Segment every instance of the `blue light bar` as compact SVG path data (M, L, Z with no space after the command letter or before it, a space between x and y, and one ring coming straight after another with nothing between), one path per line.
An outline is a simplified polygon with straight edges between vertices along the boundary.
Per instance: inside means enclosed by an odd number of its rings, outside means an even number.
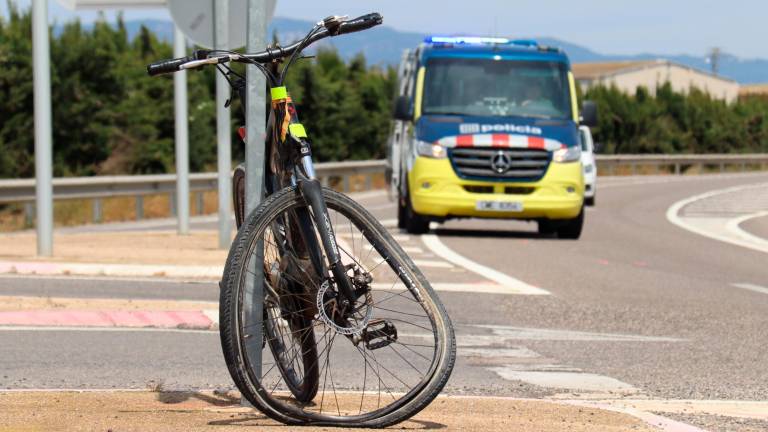
M538 47L538 43L534 40L530 39L522 39L512 40L507 38L497 37L456 36L429 36L425 38L425 43L440 45L440 44L459 45L515 45L533 48Z
M458 36L429 36L425 38L425 43L442 44L470 44L474 45L491 44L509 44L510 40L506 38L486 37Z

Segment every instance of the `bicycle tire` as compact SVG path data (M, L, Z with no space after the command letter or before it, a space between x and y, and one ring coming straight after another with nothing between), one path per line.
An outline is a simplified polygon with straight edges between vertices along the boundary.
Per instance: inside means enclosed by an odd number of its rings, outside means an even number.
M323 194L329 209L341 212L357 225L363 227L367 239L376 241L390 266L397 266L397 274L407 289L418 301L433 325L434 355L428 372L419 383L398 399L390 392L396 402L363 415L337 416L322 415L322 407L319 415L280 403L254 374L244 347L246 338L240 322L244 277L247 272L247 257L253 253L260 232L264 232L274 218L290 209L306 205L296 187L289 187L271 196L249 216L239 231L230 251L221 284L220 321L220 331L222 346L229 371L244 397L267 416L287 424L310 424L324 426L368 427L377 428L389 426L406 420L425 408L439 393L448 381L455 362L456 350L454 331L444 307L424 276L383 226L361 206L343 194L324 188ZM366 391L364 386L361 401L361 413Z

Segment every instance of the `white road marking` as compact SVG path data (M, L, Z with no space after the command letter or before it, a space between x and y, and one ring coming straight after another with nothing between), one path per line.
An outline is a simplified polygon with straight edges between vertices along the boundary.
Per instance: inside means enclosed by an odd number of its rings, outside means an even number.
M666 216L669 222L688 231L717 240L761 252L768 253L768 241L751 235L747 238L742 235L737 235L727 229L728 223L733 223L733 219L741 219L742 215L736 218L730 217L705 217L699 218L687 217L681 217L679 213L686 206L695 202L720 195L752 189L768 187L768 183L759 183L716 190L694 196L674 203L667 211Z
M386 196L387 194L386 189L377 189L379 190L374 190L362 192L358 192L348 193L346 195L356 201L372 198Z
M366 210L371 211L381 210L386 209L393 208L397 205L394 203L386 203L388 204L384 204L372 206L365 206Z
M591 341L598 342L602 341L621 342L681 342L685 339L666 337L647 336L607 333L582 332L578 331L515 327L492 325L473 325L473 327L490 329L494 335L511 340L563 341Z
M382 223L380 224L386 228L393 228L397 227L397 219L385 219L378 222Z
M731 285L738 288L749 290L755 292L764 294L768 294L768 288L757 285L746 283L732 283Z
M453 251L443 244L436 235L432 234L421 235L422 241L426 247L438 256L458 266L462 267L483 277L491 280L508 289L508 294L539 295L551 295L548 291L542 289L531 285L495 270L475 262Z
M500 348L496 349L484 348L461 348L458 352L459 355L466 356L488 358L524 358L528 359L533 358L540 358L541 355L525 347L514 347L512 348Z
M490 283L441 283L431 283L432 288L436 291L441 292L459 292L470 293L499 294L514 295L519 293L507 287L501 285ZM376 290L381 290L402 291L406 289L404 285L400 284L395 285L384 283L373 283L372 288Z
M590 373L576 372L536 371L519 371L514 368L504 367L493 367L488 369L496 373L503 379L513 381L521 381L541 387L554 388L568 390L577 390L595 392L609 392L627 394L635 394L640 392L640 390L629 384L610 377Z
M407 253L412 254L423 254L424 252L425 251L421 248L414 246L401 246L403 250Z
M201 312L209 319L210 319L213 324L218 325L219 325L219 311L216 309L206 309Z
M726 224L726 229L737 236L749 242L757 244L768 242L768 240L754 235L741 228L741 224L751 219L768 216L768 211L761 211L755 213L749 214L738 218L732 219Z
M645 411L652 411L670 413L682 413L691 414L695 413L720 415L729 417L748 418L763 420L768 420L768 401L724 400L659 400L633 399L627 400L606 401L606 403L619 407L630 406Z
M414 264L415 264L419 267L440 268L445 268L450 269L456 267L450 263L445 261L427 260L413 260Z

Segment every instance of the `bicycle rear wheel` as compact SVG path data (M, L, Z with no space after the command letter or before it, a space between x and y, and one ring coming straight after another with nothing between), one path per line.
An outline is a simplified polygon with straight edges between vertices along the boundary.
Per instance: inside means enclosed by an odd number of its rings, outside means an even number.
M317 274L305 259L293 253L289 239L292 234L284 221L307 205L296 188L287 188L272 196L247 218L232 247L221 286L221 339L230 372L244 396L255 406L269 416L284 423L347 426L383 427L405 420L421 410L434 399L448 380L455 361L455 342L453 330L445 310L426 279L381 224L359 205L344 195L327 189L323 191L343 261L362 299L351 314L337 310L335 284L330 274ZM306 318L305 328L293 328L293 334L313 335L316 341L318 384L316 393L310 402L297 397L291 378L280 365L287 362L273 349L263 351L260 363L255 362L253 329L267 329L264 320L278 315L270 296L293 299L292 313ZM263 268L293 283L295 290L265 290L264 306L273 305L272 315L248 311L249 306L260 302L249 299L248 281L253 279L253 268ZM265 331L265 339L275 338L275 332ZM296 359L304 353L300 351L292 353Z

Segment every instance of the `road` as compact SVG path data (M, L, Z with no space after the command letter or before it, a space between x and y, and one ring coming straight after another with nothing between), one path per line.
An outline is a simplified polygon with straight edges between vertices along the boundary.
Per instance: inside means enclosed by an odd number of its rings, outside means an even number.
M768 182L768 175L731 175L727 176L610 178L601 182L597 207L588 209L584 234L578 242L538 236L534 224L505 221L452 221L438 227L431 236L397 236L436 286L458 331L459 360L447 392L535 397L565 395L570 398L599 395L658 399L767 401L768 397L768 331L768 269L764 252L702 236L675 225L666 218L669 207L683 199L714 190ZM23 330L4 328L0 333L1 388L143 388L153 381L170 388L208 388L231 387L215 332L166 330L146 331L50 329ZM137 298L217 301L218 289L214 284L90 279L0 277L0 295L40 295L62 297ZM396 211L383 195L364 197L365 206L390 225ZM741 228L757 237L766 236L768 220L760 216L743 223ZM732 420L695 415L685 419L694 423L726 427ZM517 284L510 291L495 290L500 273ZM450 253L473 261L459 263ZM768 421L751 426L768 429Z

